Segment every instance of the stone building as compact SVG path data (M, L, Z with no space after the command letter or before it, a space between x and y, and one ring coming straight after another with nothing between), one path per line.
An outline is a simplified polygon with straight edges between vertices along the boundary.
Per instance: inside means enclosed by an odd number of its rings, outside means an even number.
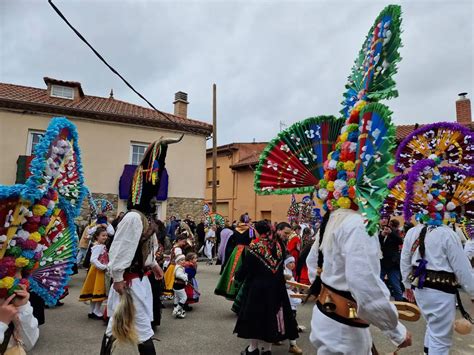
M180 92L176 93L174 103L174 114L161 112L115 99L112 91L108 98L85 95L81 83L44 78L46 88L36 88L4 83L0 83L0 184L8 185L24 182L33 151L52 117L62 116L71 120L77 127L86 184L95 198L104 198L112 202L115 208L114 215L119 211L125 210L131 176L142 157L148 144L162 137L177 137L184 132L184 138L180 143L170 146L168 153L162 188L159 195L160 205L158 211L160 218L165 219L167 215L185 216L188 212L197 218L201 214L205 188L206 138L212 134L212 125L188 118L187 114L188 102L186 93ZM83 208L84 216L88 215L88 208Z

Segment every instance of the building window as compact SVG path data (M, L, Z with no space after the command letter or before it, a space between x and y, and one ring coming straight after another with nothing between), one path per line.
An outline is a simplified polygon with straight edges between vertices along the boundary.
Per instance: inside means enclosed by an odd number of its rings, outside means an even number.
M211 167L212 168L207 168L207 187L212 187L213 183L213 168ZM220 184L219 178L220 174L220 169L218 166L216 169L216 186L219 186Z
M52 85L51 90L51 96L54 97L63 98L73 100L74 98L74 89L70 87L63 86L57 85Z
M131 144L130 155L130 164L135 165L139 165L141 162L143 158L145 152L149 144L147 143L133 143Z
M41 139L44 135L44 131L34 131L30 130L28 133L27 150L26 155L30 156L33 155L35 147L40 141Z

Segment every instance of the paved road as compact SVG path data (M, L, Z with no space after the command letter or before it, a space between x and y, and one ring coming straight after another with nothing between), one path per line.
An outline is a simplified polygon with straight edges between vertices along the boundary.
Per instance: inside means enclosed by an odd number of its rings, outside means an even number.
M185 320L171 318L171 304L163 310L162 325L158 328L156 336L162 341L155 343L158 354L238 354L247 344L245 340L239 339L232 333L236 317L230 310L231 303L221 297L215 296L213 292L218 276L219 266L207 266L201 263L198 272L198 279L202 293L201 302L190 312ZM65 306L56 309L46 310L46 324L40 327L40 339L31 354L38 355L98 354L103 333L105 329L101 321L91 320L87 318L89 306L77 301L80 288L85 277L85 271L80 269L80 274L73 277L71 285L70 294L65 301ZM425 323L421 321L414 323L406 323L407 327L414 333L414 346L408 350L402 350L398 354L422 354L422 345ZM455 344L452 354L474 354L474 334L467 336L460 336L455 334ZM372 328L375 342L380 353L384 354L392 352L396 349L377 329ZM307 304L298 309L298 322L309 329L312 309L312 305ZM307 355L315 353L308 339L309 332L301 333L298 343ZM288 344L273 347L273 354L288 354ZM471 314L474 313L474 307L471 307ZM353 354L358 354L355 348Z

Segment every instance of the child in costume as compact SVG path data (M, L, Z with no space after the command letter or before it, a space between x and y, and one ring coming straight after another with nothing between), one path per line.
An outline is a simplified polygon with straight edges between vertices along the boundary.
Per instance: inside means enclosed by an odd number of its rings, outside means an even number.
M284 272L285 280L290 281L295 281L293 274L296 267L295 260L294 256L289 256L285 259L284 264L285 267ZM289 299L291 307L295 321L296 321L297 307L302 304L302 299L298 298L293 298L292 295L296 294L294 290L291 286L287 284L286 286ZM289 341L290 345L289 349L289 353L298 354L302 354L302 350L298 346L296 343L296 339L290 339Z
M183 254L179 254L174 261L176 265L174 271L174 275L175 277L173 286L174 296L174 308L172 314L174 316L177 318L185 318L186 314L184 308L187 298L185 287L188 281L188 277L185 271L184 264L185 266L185 257Z
M92 319L102 319L103 315L101 308L103 301L107 299L106 290L105 277L108 261L108 253L105 244L109 235L105 227L97 227L93 235L93 244L91 254L91 265L81 291L79 299L81 301L90 301L90 312L87 316Z
M183 254L183 250L187 243L188 234L182 233L176 237L176 241L173 247L172 247L169 259L165 261L164 265L165 271L164 278L165 288L162 295L169 297L167 298L172 299L173 291L173 287L175 275L175 261L177 256Z
M189 252L191 253L186 254L185 262L184 267L185 267L185 271L188 277L188 282L186 285L185 290L187 297L187 299L184 307L185 311L191 311L192 307L188 305L199 302L198 284L196 279L197 267L197 254L193 252Z

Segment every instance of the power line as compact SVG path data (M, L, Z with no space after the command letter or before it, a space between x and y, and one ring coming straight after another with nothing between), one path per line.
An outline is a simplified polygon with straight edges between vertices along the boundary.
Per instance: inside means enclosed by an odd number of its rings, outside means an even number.
M115 74L134 92L147 103L151 107L157 112L161 114L169 121L177 127L185 131L190 131L185 126L176 122L169 118L167 114L159 110L148 100L129 83L121 74L104 59L101 55L84 37L68 20L62 13L55 5L51 0L47 1L59 16L73 31L93 52L111 71Z

